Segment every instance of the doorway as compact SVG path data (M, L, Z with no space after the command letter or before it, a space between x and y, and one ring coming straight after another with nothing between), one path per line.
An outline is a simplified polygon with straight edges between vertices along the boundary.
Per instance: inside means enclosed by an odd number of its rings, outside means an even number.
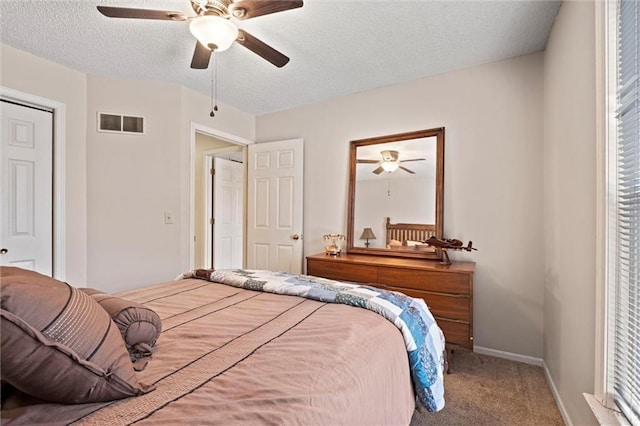
M304 146L302 139L265 142L248 146L247 200L248 204L247 237L247 269L263 269L298 274L302 272L304 259L303 240L303 213L304 199L303 194Z
M193 127L193 144L192 167L193 172L192 195L192 247L191 268L209 268L244 267L244 225L246 197L243 195L246 184L245 153L247 141L227 135L220 135L212 129L197 128ZM216 177L213 173L215 161L225 161L234 163L235 175L242 189L241 196L231 194L229 185L220 185L216 188ZM217 180L219 184L228 173L228 170L221 170ZM222 208L229 202L235 202L234 209ZM217 207L214 199L219 198ZM238 232L238 221L240 225L240 232ZM236 170L239 164L241 171Z
M205 211L204 192L202 185L208 181L204 147L200 153L196 147L196 140L216 140L216 146L213 150L242 146L245 189L242 205L243 215L243 256L242 268L279 270L285 272L298 273L302 271L304 256L302 240L303 220L303 139L267 142L255 144L251 141L194 123L192 122L190 152L191 163L190 208L190 269L208 267L210 263L206 262L203 242L212 237ZM264 171L267 175L259 176ZM248 150L253 150L251 156Z

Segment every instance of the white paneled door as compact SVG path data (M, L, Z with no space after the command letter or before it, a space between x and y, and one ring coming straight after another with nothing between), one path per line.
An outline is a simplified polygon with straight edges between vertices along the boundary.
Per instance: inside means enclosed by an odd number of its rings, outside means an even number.
M247 268L252 269L264 269L301 274L303 261L303 244L302 240L303 220L303 139L253 144L248 146L248 187Z
M52 221L53 210L52 191L52 163L53 149L52 116L51 112L3 101L0 104L1 108L0 183L0 253L0 265L16 266L37 271L47 275L53 276Z
M213 209L214 224L213 228L214 238L214 258L213 267L217 269L233 269L242 268L243 262L243 215L244 193L244 165L238 162L215 157L214 162L214 202Z

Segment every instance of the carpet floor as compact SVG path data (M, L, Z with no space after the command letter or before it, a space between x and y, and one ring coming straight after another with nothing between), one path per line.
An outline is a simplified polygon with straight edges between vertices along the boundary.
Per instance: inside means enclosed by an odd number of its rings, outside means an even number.
M416 411L409 426L443 425L540 426L565 425L547 382L542 367L464 351L457 351L453 354L450 374L445 374L445 408L438 413L423 413Z

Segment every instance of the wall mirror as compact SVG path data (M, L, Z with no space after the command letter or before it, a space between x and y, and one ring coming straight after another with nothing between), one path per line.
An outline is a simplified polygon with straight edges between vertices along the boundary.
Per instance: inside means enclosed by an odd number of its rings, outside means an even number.
M423 242L433 235L442 239L443 232L444 147L444 127L351 141L347 236L347 252L386 256L440 259L441 252Z

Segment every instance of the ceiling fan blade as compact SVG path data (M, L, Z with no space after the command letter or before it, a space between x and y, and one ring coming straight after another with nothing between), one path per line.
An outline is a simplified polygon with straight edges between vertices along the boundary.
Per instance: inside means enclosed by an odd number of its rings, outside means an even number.
M248 49L270 62L277 67L282 67L289 62L289 58L281 53L245 31L240 29L238 37L236 41Z
M414 159L402 160L399 162L406 162L419 161L423 161L427 159L424 158L416 158Z
M279 12L302 7L304 2L300 0L239 0L232 3L229 7L233 16L239 20L243 20L265 15Z
M196 45L191 64L191 68L196 69L206 69L208 68L212 51L209 49L203 46L200 42L196 41Z
M111 18L122 18L145 19L167 20L178 21L184 21L189 18L180 12L171 11L157 10L117 7L97 6L98 11L104 15Z
M373 160L361 159L357 159L356 161L357 163L372 164L379 163L379 160Z
M401 166L399 166L399 168L411 174L415 174L415 172L405 167Z
M384 171L383 166L382 168L381 166L377 168L372 171L372 173L376 174L377 175L378 175Z

